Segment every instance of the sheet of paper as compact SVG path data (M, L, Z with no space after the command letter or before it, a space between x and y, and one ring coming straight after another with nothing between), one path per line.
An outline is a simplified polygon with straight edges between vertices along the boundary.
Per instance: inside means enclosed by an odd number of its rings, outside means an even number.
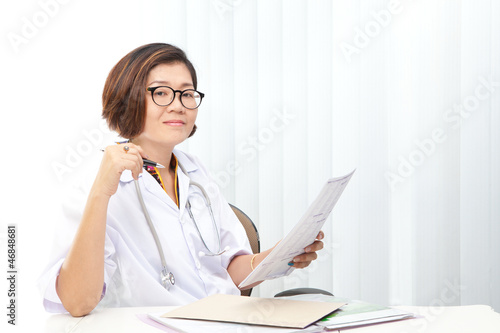
M345 302L346 304L336 311L323 318L313 326L324 327L327 331L347 328L382 323L404 319L414 318L414 314L410 312L384 306L377 304L369 303L357 300L352 300L334 296L329 296L318 294L301 294L282 298L292 300L300 300L317 301L338 303Z
M344 305L346 303L336 303L290 300L275 298L264 298L217 294L210 296L168 312L161 316L163 318L175 318L194 319L223 322L293 328L304 328L324 317Z
M148 317L158 323L167 327L175 332L186 333L232 333L236 332L255 333L297 333L297 329L277 327L253 325L212 321L195 320L172 318L162 318L163 313L149 313ZM318 330L313 326L314 331ZM305 333L309 330L304 330Z
M350 173L342 177L329 179L317 197L300 220L295 226L281 241L265 259L239 284L239 288L244 288L257 282L276 278L288 275L295 269L287 264L297 255L304 253L304 248L313 243L317 235L337 202L352 176L355 170Z
M316 323L316 325L325 327L331 330L336 329L367 325L412 318L414 317L413 313L376 304L369 303L357 300L348 300L337 297L330 298L330 301L335 302L343 301L348 303L336 312L329 315Z

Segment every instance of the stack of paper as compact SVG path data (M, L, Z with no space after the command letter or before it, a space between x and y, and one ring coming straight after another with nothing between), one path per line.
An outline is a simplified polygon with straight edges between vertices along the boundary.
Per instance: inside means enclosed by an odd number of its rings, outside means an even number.
M320 301L338 303L348 303L336 311L315 323L315 325L330 330L353 327L380 323L404 319L413 318L414 316L412 313L379 305L356 300L349 300L344 298L321 295L315 295L305 294L288 297L285 297L290 300L299 300Z

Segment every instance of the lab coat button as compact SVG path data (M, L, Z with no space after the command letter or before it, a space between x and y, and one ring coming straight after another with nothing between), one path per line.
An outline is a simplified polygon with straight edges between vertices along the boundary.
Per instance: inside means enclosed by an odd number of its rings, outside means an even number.
M201 269L201 265L199 261L196 261L196 267L199 271Z

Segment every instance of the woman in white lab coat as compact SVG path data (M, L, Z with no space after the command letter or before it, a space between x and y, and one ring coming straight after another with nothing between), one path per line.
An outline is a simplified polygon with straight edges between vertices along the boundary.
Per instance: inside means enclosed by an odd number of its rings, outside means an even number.
M168 44L156 43L142 46L129 53L112 69L106 81L103 93L103 116L111 128L129 141L107 147L92 185L82 199L76 199L72 207L65 209L65 231L61 230L62 241L56 245L55 257L40 280L46 310L54 312L68 311L73 316L86 315L97 306L145 306L185 304L215 293L240 294L237 286L272 249L252 255L244 229L198 159L174 148L195 133L197 112L204 95L197 91L197 77L193 66L182 50ZM307 267L323 246L321 233L305 253L294 258L292 265L298 268ZM204 201L201 188L189 184L191 180L205 189L212 205L213 220ZM162 164L165 168L149 167L143 172L144 158ZM166 262L166 279L162 279L160 253L164 254ZM149 229L145 216L147 212L154 227ZM159 251L152 232L158 235L161 251ZM141 206L137 193L142 194L146 209ZM193 217L186 208L190 204Z

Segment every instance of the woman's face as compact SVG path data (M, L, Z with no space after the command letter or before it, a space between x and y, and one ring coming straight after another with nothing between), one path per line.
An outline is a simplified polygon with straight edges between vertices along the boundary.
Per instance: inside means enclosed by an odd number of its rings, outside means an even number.
M136 139L141 145L148 144L158 144L172 146L172 148L176 145L184 141L190 134L194 126L198 110L196 109L187 109L180 103L180 94L177 92L174 100L169 106L158 106L153 100L149 90L146 94L146 113L145 126L143 131ZM161 64L154 67L150 72L147 79L147 87L168 86L175 90L194 89L190 72L184 63L180 63Z

